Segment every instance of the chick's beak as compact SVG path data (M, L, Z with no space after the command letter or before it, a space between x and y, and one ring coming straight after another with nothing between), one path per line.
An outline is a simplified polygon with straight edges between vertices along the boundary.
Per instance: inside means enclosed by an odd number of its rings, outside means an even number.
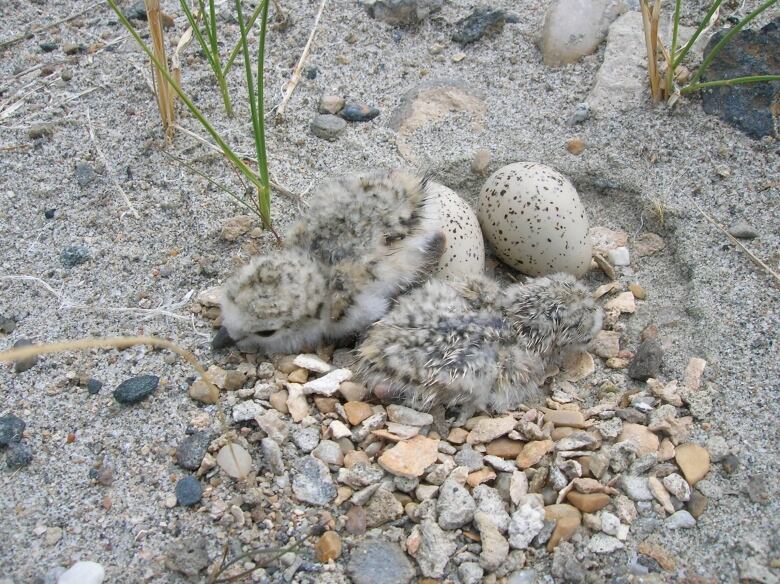
M213 337L211 344L213 350L220 350L226 348L235 344L236 342L230 335L226 327L222 326Z

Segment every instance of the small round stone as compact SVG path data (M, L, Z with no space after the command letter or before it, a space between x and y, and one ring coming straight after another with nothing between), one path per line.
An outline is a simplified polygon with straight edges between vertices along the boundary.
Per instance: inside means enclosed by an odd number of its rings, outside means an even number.
M338 115L345 120L353 122L366 122L374 119L380 114L380 110L360 103L347 103L341 110Z
M194 476L185 476L177 482L175 489L176 498L179 505L184 506L190 506L198 503L201 499L203 490L200 482Z
M77 245L69 245L63 249L60 255L60 260L64 267L69 269L86 262L91 258L91 252L85 246Z
M87 390L89 394L93 395L98 394L103 386L102 382L94 378L90 378L87 382Z
M22 419L12 414L8 414L0 417L0 446L7 446L13 443L17 443L21 441L26 424Z
M314 135L322 139L330 141L335 141L338 137L346 128L347 124L345 120L335 115L329 114L321 114L316 116L309 126Z
M113 393L114 398L120 403L128 404L132 404L140 402L150 396L158 386L159 382L159 377L154 375L141 375L126 380L121 383Z
M13 469L23 468L29 465L32 461L33 456L31 447L26 442L15 442L9 445L6 461L8 468Z

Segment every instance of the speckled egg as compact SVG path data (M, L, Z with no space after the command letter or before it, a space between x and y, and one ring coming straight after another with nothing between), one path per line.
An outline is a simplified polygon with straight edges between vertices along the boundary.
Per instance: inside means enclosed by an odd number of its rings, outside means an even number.
M427 191L432 200L430 205L439 227L446 235L447 247L440 261L437 275L448 280L467 275L483 273L484 267L484 242L481 229L475 213L468 203L446 186L428 181Z
M528 275L537 276L563 271L580 277L589 269L591 258L591 247L588 235L588 220L578 194L570 181L554 169L538 163L518 162L503 167L490 176L482 187L477 212L485 236L500 259L507 264Z

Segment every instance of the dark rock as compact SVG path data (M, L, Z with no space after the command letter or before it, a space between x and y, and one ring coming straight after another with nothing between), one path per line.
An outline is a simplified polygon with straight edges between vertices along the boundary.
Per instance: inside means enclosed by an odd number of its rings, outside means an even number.
M52 209L48 209L44 211L44 217L47 219L53 219L55 216L56 210L57 209L53 208Z
M46 53L56 50L57 46L57 44L53 42L47 41L40 43L39 46L42 51Z
M16 328L16 322L13 320L4 316L0 315L0 333L7 334L11 334Z
M65 68L61 70L61 72L60 76L63 81L69 81L73 79L73 74L72 70Z
M749 477L746 486L746 490L749 498L753 503L766 504L770 499L769 485L766 477L762 475L756 475Z
M133 404L142 401L151 395L159 385L159 377L154 375L142 375L125 380L114 390L113 395L117 402L128 404Z
M304 69L304 77L309 80L313 80L316 79L318 72L318 68L313 66L309 66Z
M456 30L452 36L452 40L463 45L475 42L487 34L496 34L501 32L507 20L507 14L502 10L483 7L479 7L474 9L470 15L462 19L456 23Z
M100 391L104 384L100 381L94 378L90 378L87 382L87 390L89 394L94 395Z
M184 439L177 447L175 457L178 465L188 470L197 470L200 466L209 445L212 439L211 433L204 431L196 431Z
M776 130L773 110L780 99L780 82L775 81L716 87L701 90L705 112L714 115L756 139L766 136L780 137ZM723 48L702 77L703 82L757 75L780 75L780 16L759 30L745 29L738 32ZM729 30L720 30L712 36L704 52L706 56Z
M147 12L145 6L144 0L140 0L132 4L125 13L125 15L128 19L135 20L147 21Z
M193 536L195 537L185 538L172 544L168 547L165 559L165 565L168 569L176 571L192 577L196 576L202 571L207 568L209 564L208 549L208 539L204 536Z
M409 25L415 24L425 19L431 14L440 10L443 4L443 0L367 0L364 4L369 15L371 17L384 22L392 26Z
M26 442L14 442L9 446L6 458L6 462L9 469L16 469L28 466L31 463L33 456L31 447Z
M343 132L347 125L343 119L337 116L329 114L321 114L316 116L311 123L310 128L313 134L318 137L330 141L335 141L339 135Z
M750 225L743 221L741 221L736 223L729 228L729 233L734 237L740 239L748 239L752 240L758 237L759 233L750 226Z
M647 415L639 411L634 408L622 408L624 409L619 409L615 412L618 417L627 422L632 423L645 425L647 422Z
M649 378L657 378L659 374L663 358L663 351L659 341L654 338L643 341L639 346L635 356L629 365L628 370L628 375L633 379L645 381Z
M63 46L63 52L67 55L73 55L82 53L87 49L83 45L74 43L65 43Z
M729 475L734 474L738 470L740 465L738 457L735 455L730 453L723 458L721 462L724 472Z
M354 584L406 584L412 581L415 575L415 570L410 561L398 545L387 541L377 540L369 540L358 546L351 554L347 569L347 573Z
M74 173L75 178L80 187L85 187L95 179L95 172L92 166L87 163L81 162L76 165Z
M91 258L91 252L85 246L77 245L69 245L63 249L60 255L60 260L64 267L69 269L86 262Z
M365 122L370 121L379 116L381 110L359 103L347 103L344 107L337 115L348 121L355 122Z
M0 417L0 446L7 446L11 444L20 442L22 439L24 430L26 426L25 422L20 418L12 414L8 414Z
M28 135L32 140L51 137L54 132L54 125L49 123L38 123L31 126L28 131Z
M28 358L17 360L14 364L14 371L17 373L22 373L34 367L38 361L38 356L32 356ZM23 338L16 341L12 348L21 348L31 346L34 344L28 339Z
M188 475L179 480L176 485L175 490L176 498L179 505L184 506L190 506L198 503L201 499L203 490L200 482L195 477Z
M687 504L687 509L692 516L697 519L706 511L708 504L708 498L700 492L696 490L693 490L690 498Z

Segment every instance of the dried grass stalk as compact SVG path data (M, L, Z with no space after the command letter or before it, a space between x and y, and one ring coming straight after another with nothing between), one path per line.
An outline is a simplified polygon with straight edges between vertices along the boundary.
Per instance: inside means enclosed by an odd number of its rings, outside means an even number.
M175 121L174 106L174 92L166 78L156 66L152 65L152 70L158 107L164 129L169 137L173 134ZM146 9L154 53L159 63L168 71L168 64L165 51L163 27L159 0L144 0Z

